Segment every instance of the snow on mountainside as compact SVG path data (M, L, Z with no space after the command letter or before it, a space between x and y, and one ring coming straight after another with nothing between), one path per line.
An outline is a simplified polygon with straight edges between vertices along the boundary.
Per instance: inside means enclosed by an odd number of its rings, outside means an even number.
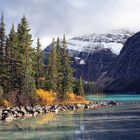
M118 31L113 31L108 33L100 34L91 34L75 37L71 39L67 40L68 46L68 50L71 57L72 57L74 70L75 70L74 75L77 79L81 77L86 81L95 81L95 82L106 74L112 67L117 59L118 54L119 56L120 51L122 48L127 39L133 35L134 34L130 32L125 30L122 30ZM47 57L51 49L52 49L51 44L47 47L46 47L44 51L46 55L45 60L44 59L46 65L47 63ZM59 42L62 43L62 40Z
M71 52L75 51L82 52L80 51L87 52L93 52L98 51L104 49L110 49L113 53L118 55L123 46L127 39L133 35L133 33L126 30L117 30L109 33L99 34L92 34L86 35L75 37L69 40L68 41L68 48L70 51Z

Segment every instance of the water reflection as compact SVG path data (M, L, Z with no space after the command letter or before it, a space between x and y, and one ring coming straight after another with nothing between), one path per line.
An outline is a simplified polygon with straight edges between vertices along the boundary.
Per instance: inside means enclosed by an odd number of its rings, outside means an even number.
M137 105L133 104L122 105L122 106L110 108L106 108L94 110L85 110L71 111L60 113L61 114L50 113L46 115L40 115L40 116L23 120L17 120L10 123L1 123L0 126L0 138L1 140L8 139L6 140L13 139L11 140L21 139L50 140L105 140L139 140L140 134L140 107L139 102Z

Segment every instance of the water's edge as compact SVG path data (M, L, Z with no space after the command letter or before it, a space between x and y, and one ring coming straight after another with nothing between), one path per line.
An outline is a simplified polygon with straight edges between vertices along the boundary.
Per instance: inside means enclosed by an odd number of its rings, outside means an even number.
M27 119L21 120L21 119L13 121L9 123L0 123L0 140L10 139L13 140L20 139L25 140L23 139L42 140L97 140L134 140L139 140L140 136L140 101L138 96L133 97L128 95L123 96L123 95L119 96L121 99L119 100L117 95L108 96L108 99L117 100L121 103L119 106L113 106L87 110L80 110L61 112L57 114L53 113L53 112L45 115L41 115ZM101 100L107 100L107 97L103 96ZM132 100L136 98L137 97L137 100ZM126 100L123 98L126 97ZM93 96L92 99L93 101Z

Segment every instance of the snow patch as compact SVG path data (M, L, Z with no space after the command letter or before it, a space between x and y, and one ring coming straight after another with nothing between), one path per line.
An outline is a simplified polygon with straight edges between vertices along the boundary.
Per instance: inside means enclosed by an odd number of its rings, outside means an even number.
M86 64L84 60L83 59L78 63L81 65L85 65Z
M120 52L123 46L123 45L129 37L133 35L133 33L126 30L119 30L117 31L113 31L109 33L103 34L88 34L72 38L73 39L68 40L68 49L70 50L74 50L79 52L83 51L84 52L91 52L98 51L104 49L109 49L114 53L118 55Z

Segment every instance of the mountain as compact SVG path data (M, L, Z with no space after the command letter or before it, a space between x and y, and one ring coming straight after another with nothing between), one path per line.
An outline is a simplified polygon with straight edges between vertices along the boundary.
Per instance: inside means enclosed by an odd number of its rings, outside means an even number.
M104 77L101 78L99 84L104 83L104 90L107 92L140 92L140 32L138 32L127 40L119 55L113 65L113 66Z
M73 38L68 40L68 49L69 53L73 60L73 66L75 70L74 75L77 78L81 77L80 76L86 81L97 81L106 75L107 71L108 72L115 62L124 44L129 37L133 35L134 34L126 30L118 30L116 31L112 31L108 33L100 34L91 34L74 37ZM47 47L44 49L46 56L45 63L47 63L47 56L49 52L51 49L51 44Z
M86 35L75 37L69 40L68 41L68 49L71 51L86 52L92 52L92 53L98 50L99 51L103 49L110 49L113 53L118 55L124 44L129 37L133 35L133 33L129 31L125 30L115 30L117 31L112 31L108 33L100 34L92 34Z

